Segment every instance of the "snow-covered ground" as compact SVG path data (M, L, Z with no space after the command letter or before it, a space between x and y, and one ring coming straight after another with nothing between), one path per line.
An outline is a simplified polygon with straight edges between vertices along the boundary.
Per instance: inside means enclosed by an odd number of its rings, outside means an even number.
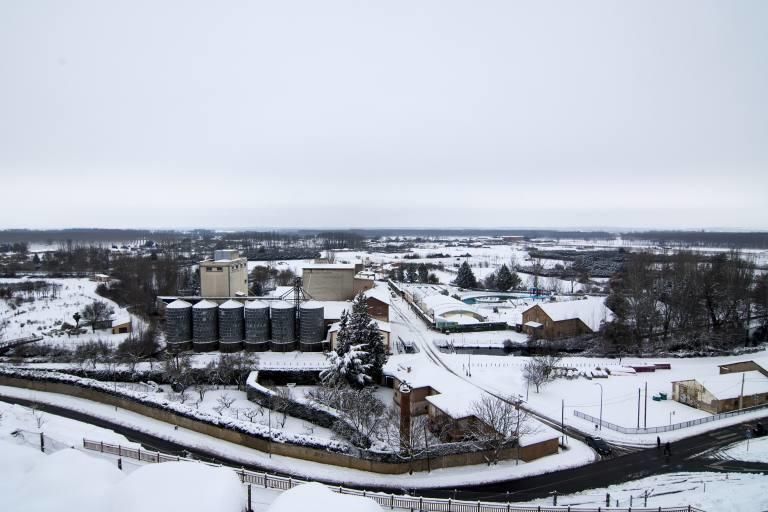
M666 361L671 363L671 369L646 373L614 372L608 378L591 380L581 377L573 379L558 379L541 387L538 394L534 388L527 389L523 377L523 368L529 357L454 354L441 352L434 348L439 342L452 341L457 345L492 345L494 340L499 343L514 331L503 331L445 335L429 330L401 299L393 299L391 310L392 336L414 341L423 352L429 352L430 357L392 356L389 365L406 364L413 367L414 372L427 371L436 388L449 387L458 393L463 387L465 394L482 389L503 396L523 397L530 408L559 422L564 404L566 424L583 431L593 431L594 424L574 416L574 410L599 418L602 387L602 420L626 427L636 427L638 415L638 390L640 390L640 426L662 426L710 416L705 412L671 400L673 381L711 377L719 374L718 365L751 359L768 368L768 353L764 351L749 355L705 358L676 358ZM581 372L590 372L599 368L619 369L631 364L648 364L649 360L633 358L614 359L567 357L560 362L560 366L572 367ZM664 438L670 441L755 418L768 416L768 408L746 414L665 433ZM609 440L633 444L654 444L657 434L624 434L604 427L600 435ZM651 397L665 392L669 400L655 401ZM433 360L437 359L454 372L447 371ZM648 385L647 414L644 389Z
M611 507L631 507L639 509L644 506L646 493L648 494L647 505L649 509L660 507L691 506L707 511L752 512L768 510L768 495L765 491L768 487L768 475L740 473L693 472L664 474L626 482L608 487L586 490L575 494L558 496L558 505L598 508L606 506L606 494L610 494ZM551 505L554 499L549 498L534 501L535 503Z
M190 396L189 402L195 403L199 410L241 420L251 421L264 425L270 425L273 430L280 430L287 433L309 435L314 437L328 439L337 439L334 433L330 430L313 424L304 420L277 412L271 412L248 400L245 392L237 390L231 387L222 387L218 389L211 388L204 393L203 400L199 401L199 394L194 390L187 391ZM303 389L292 391L287 388L294 395L303 393ZM166 394L171 400L175 394L171 392ZM232 400L226 408L224 405Z
M130 319L136 329L142 323L141 319L133 315L110 300L100 296L96 292L97 282L82 278L60 279L47 279L29 278L30 282L41 280L60 286L57 298L39 298L31 302L24 302L14 308L8 301L0 300L0 321L5 323L4 338L12 339L35 335L43 336L41 343L45 343L72 346L94 340L101 340L116 345L126 339L129 334L112 334L110 330L98 330L94 332L89 328L82 334L70 336L60 331L60 326L64 322L74 325L73 315L95 300L105 302L114 308L114 319ZM13 283L24 282L27 278L2 278L0 283Z
M568 449L557 455L547 456L528 463L509 461L490 466L483 465L467 466L404 475L382 475L274 455L265 453L184 429L131 412L82 399L54 393L40 392L5 386L0 386L0 395L30 399L78 411L191 447L196 448L249 465L255 465L274 472L285 472L310 479L360 486L373 486L382 485L406 488L447 487L466 484L491 482L545 473L565 468L581 466L594 460L594 452L581 443L571 442Z
M741 441L732 445L721 451L721 454L726 458L742 461L768 463L768 437L762 437Z
M80 512L165 512L169 510L183 510L189 512L209 512L213 510L224 512L242 512L246 501L246 493L235 472L229 469L188 462L171 462L142 466L129 473L120 471L113 463L70 448L47 455L32 447L2 439L0 443L0 454L3 462L0 466L0 495L2 499L2 509L11 512L75 511Z

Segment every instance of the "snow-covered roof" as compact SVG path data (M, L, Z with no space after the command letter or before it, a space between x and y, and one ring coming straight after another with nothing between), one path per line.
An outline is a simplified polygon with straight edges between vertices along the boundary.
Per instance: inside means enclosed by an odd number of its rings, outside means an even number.
M587 297L587 298L568 301L556 302L544 302L537 304L553 321L560 321L578 318L593 331L599 330L601 323L613 320L614 314L605 305L605 299L601 297ZM532 306L527 311L537 306Z
M432 295L427 296L422 299L423 304L434 317L441 316L447 313L454 312L463 312L474 315L480 318L484 317L474 308L452 297L437 293Z
M257 300L247 301L244 307L248 309L263 309L270 308L268 304L262 301Z
M744 383L744 396L748 396L759 394L768 393L768 378L758 371L750 371L746 372L723 374L710 377L700 380L703 387L719 400L739 398L741 392L742 378Z
M190 303L180 299L177 299L172 302L166 306L166 309L177 309L190 308L193 306Z
M320 263L318 264L305 264L302 268L311 270L318 269L325 269L348 270L355 270L355 264L333 263Z
M349 301L322 301L322 305L324 306L324 318L327 320L339 320L342 314L345 310L349 312L352 308L352 303Z
M524 324L526 326L534 328L539 328L543 326L541 323L533 321L529 321Z
M217 304L211 301L206 300L204 299L199 302L193 306L193 309L205 309L216 308Z
M240 302L230 299L223 303L218 307L221 309L233 309L242 308L243 304Z
M286 301L282 300L278 300L271 303L271 305L270 305L272 309L289 309L294 307L294 305Z
M445 414L456 420L468 417L473 416L473 407L478 398L476 393L471 393L451 392L451 393L431 395L427 396L426 400L442 411Z
M377 285L370 289L363 292L366 297L374 298L384 303L389 304L391 303L391 297L389 289L387 285L381 285L377 284Z
M315 309L319 309L324 308L324 305L320 302L312 300L311 300L301 304L300 308L306 310Z
M391 332L391 324L388 322L380 321L375 319L371 319L376 323L379 330L386 332ZM330 326L329 332L337 332L340 328L340 322L335 322Z

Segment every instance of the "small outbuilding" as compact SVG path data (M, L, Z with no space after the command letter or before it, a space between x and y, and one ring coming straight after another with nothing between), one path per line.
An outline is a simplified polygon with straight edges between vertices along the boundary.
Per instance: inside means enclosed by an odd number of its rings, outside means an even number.
M743 409L768 404L768 378L759 371L747 371L745 372L721 374L703 379L691 379L672 382L673 400L715 414Z

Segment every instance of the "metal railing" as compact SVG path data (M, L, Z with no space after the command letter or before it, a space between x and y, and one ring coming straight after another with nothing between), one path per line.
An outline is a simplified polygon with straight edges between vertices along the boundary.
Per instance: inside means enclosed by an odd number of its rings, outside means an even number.
M562 512L566 511L581 512L705 512L700 509L691 506L643 508L639 507L622 508L616 507L594 507L586 508L566 506L528 505L513 505L509 503L456 500L450 499L416 497L353 489L337 486L326 485L331 491L346 495L365 497L371 499L384 508L426 512ZM133 459L149 463L155 463L175 461L187 461L206 464L217 467L227 467L217 464L213 464L192 459L142 449L83 439L83 448L90 450ZM272 475L265 472L256 472L238 468L231 468L238 476L243 484L271 489L286 490L308 482L308 480Z
M628 434L636 434L657 433L673 431L740 415L744 414L768 407L768 404L762 405L729 412L716 414L706 417L662 426L654 427L637 428L633 427L626 427L609 422L605 420L600 421L600 419L585 413L575 410L573 412L576 417L589 421L596 425L602 424L602 426L621 433Z

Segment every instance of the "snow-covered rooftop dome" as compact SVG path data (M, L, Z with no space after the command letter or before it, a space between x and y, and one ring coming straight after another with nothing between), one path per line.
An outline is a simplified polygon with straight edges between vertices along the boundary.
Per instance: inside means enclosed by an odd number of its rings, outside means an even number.
M220 305L219 308L222 309L233 309L242 308L243 304L240 302L230 299Z
M253 300L247 302L244 307L248 309L263 309L270 308L268 304L262 301L257 300Z
M218 307L216 303L204 299L199 302L193 306L193 309L209 309Z
M166 306L166 309L177 309L190 308L193 306L190 303L180 299L177 299L172 302Z

